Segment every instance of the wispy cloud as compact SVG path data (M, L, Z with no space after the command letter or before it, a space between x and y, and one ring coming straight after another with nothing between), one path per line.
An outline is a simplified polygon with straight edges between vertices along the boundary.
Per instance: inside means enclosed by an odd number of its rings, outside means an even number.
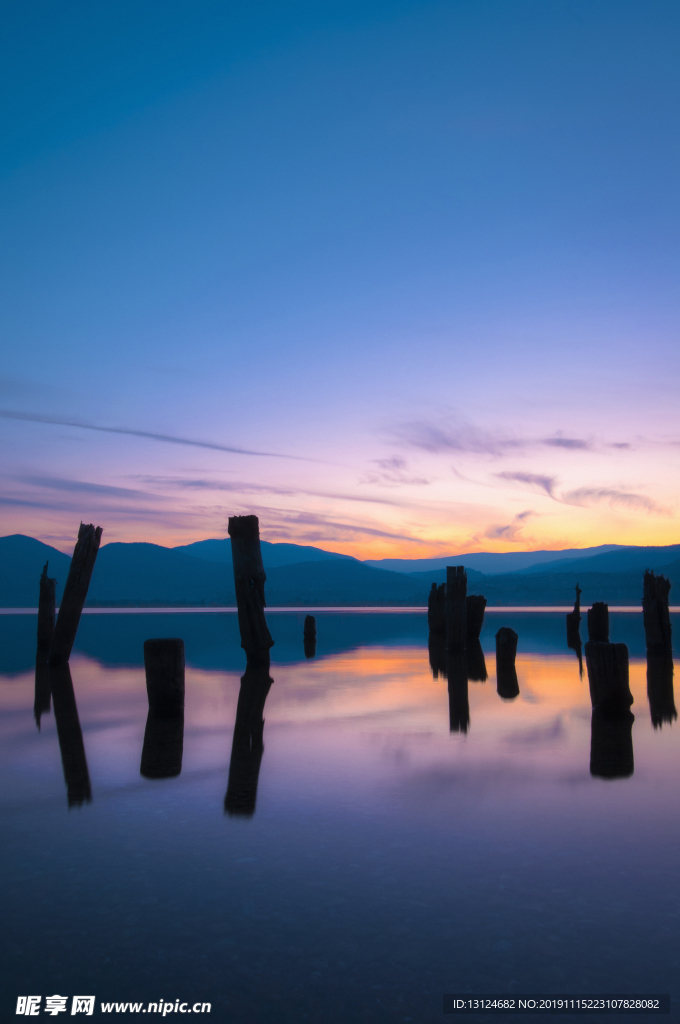
M502 540L510 542L519 542L525 540L520 534L527 520L537 514L531 510L525 510L515 516L510 523L501 525L491 525L474 539L477 540L486 539L495 540Z
M305 457L273 452L267 452L242 448L177 436L145 431L132 428L103 426L83 421L0 409L0 418L51 425L64 426L93 431L138 437L169 444L195 447L234 454L285 459L300 461L317 461Z
M70 493L81 493L108 497L139 498L158 500L158 496L150 492L136 489L120 487L64 478L57 478L42 476L26 476L16 479L41 489L64 491Z
M558 500L567 504L584 507L589 505L606 502L612 506L618 506L626 508L644 511L650 514L661 515L670 515L670 511L644 496L636 493L612 488L600 487L596 488L582 487L563 493Z
M562 448L572 450L591 450L593 446L591 442L586 440L574 438L569 438L558 435L554 437L541 439L539 443L544 446Z
M549 497L554 498L554 490L557 480L555 477L539 474L523 472L508 472L510 471L493 474L498 478L508 481L523 483L536 488L546 493Z
M558 430L553 436L539 438L517 437L499 430L487 430L458 418L451 418L443 424L424 421L412 421L397 425L390 434L398 443L435 454L454 452L487 455L497 457L543 447L558 448L574 451L589 451L593 449L593 442L582 438L566 437Z
M330 542L344 540L356 540L358 536L374 537L405 541L416 544L423 544L428 542L406 534L380 529L369 524L350 520L343 521L310 511L289 511L276 508L254 506L250 504L242 510L237 508L229 510L229 514L245 511L259 516L261 522L266 524L262 531L263 536L270 534L279 539L295 538L319 542Z
M377 470L371 470L361 479L360 483L382 486L417 485L422 486L431 483L427 478L415 475L409 471L406 460L399 456L383 459L373 460L373 465L378 466Z

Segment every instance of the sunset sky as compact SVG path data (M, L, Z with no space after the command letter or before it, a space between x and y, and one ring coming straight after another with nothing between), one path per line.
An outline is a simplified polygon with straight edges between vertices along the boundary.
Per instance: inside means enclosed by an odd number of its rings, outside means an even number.
M309 543L365 558L620 544L677 544L680 500L678 397L680 281L680 5L674 0L449 0L443 3L365 0L59 2L12 0L5 7L0 59L1 191L0 534L25 533L70 551L81 519L104 526L104 541L145 540L170 545L225 535L229 514L256 512L264 539Z

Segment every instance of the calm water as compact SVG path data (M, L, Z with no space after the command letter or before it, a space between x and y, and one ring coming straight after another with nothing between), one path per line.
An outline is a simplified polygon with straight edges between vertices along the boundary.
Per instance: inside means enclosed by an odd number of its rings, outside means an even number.
M271 614L273 684L265 698L264 755L232 744L243 662L234 615L145 614L84 616L71 666L73 691L65 680L35 728L34 616L0 616L0 744L4 896L2 1020L13 1019L18 994L96 994L98 1001L210 1001L212 1022L441 1021L443 992L538 993L671 992L675 1020L680 996L679 945L680 734L676 723L652 727L641 615L612 615L612 639L630 645L634 723L595 737L595 770L626 777L602 778L591 775L591 715L587 679L580 677L577 655L566 647L564 614L488 614L482 638L488 679L467 684L432 676L423 614L319 614L316 658L304 658L301 614ZM148 723L141 643L150 636L183 636L187 654L185 723ZM520 635L517 663L519 697L505 701L497 694L493 635L500 625L511 625ZM654 691L655 717L668 717L668 695ZM172 778L147 778L139 773L144 748L147 772L178 771ZM228 780L231 806L253 814L225 813ZM485 674L478 658L469 674Z

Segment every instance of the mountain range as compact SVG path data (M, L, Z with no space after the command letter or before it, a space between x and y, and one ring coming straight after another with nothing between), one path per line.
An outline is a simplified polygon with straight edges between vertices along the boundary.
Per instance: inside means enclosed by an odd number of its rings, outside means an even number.
M680 544L663 547L604 546L548 552L476 553L433 559L363 561L310 546L262 542L262 554L267 576L266 593L269 606L424 606L432 583L445 582L447 564L464 564L467 568L469 593L483 593L491 605L566 605L572 603L577 581L583 590L583 605L602 599L612 604L640 604L644 568L652 568L680 582ZM88 594L88 606L234 606L235 600L229 539L213 539L172 548L146 543L112 543L101 546ZM0 607L36 607L39 579L44 563L49 560L48 574L57 578L57 602L61 597L71 558L53 547L21 534L0 538Z

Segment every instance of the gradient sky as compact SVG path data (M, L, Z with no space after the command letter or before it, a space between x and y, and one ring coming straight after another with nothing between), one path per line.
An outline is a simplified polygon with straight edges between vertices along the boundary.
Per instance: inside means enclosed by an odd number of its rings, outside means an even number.
M1 246L0 533L24 532L69 551L81 519L104 526L104 540L149 540L169 545L225 534L228 514L256 512L264 539L310 543L366 558L620 543L677 544L680 491L679 360L680 5L672 0L450 0L444 3L365 0L59 2L12 0L4 5L0 64Z

